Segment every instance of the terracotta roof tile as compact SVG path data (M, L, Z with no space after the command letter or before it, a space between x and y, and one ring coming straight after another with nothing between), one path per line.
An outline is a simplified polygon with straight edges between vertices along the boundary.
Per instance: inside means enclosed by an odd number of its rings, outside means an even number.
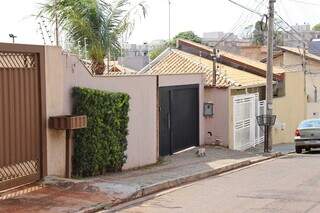
M213 62L207 59L184 52L176 49L171 49L169 53L164 56L159 62L153 65L146 73L159 75L168 74L181 74L204 73L205 75L205 86L213 86ZM240 70L224 65L217 63L217 70L216 83L215 87L222 88L236 86L248 86L265 84L265 78Z
M267 70L267 66L266 64L259 61L254 60L241 56L230 53L225 51L219 50L220 56L222 56L245 64L265 71ZM178 40L189 44L196 47L200 48L209 52L212 52L213 50L212 48L202 44L196 43L188 40L182 39L180 39ZM274 66L274 68L273 70L274 74L280 74L286 72L286 70L280 67Z
M138 72L131 69L122 66L116 61L111 61L109 65L110 65L110 68L108 73L106 68L104 75L101 76L119 76L136 75L137 73ZM82 60L83 63L88 70L92 73L93 73L91 69L91 61L89 60Z

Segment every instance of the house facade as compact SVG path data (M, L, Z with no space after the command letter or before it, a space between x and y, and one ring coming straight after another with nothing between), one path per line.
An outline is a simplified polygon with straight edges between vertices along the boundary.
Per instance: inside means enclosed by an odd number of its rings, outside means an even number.
M202 115L205 125L204 131L202 133L207 144L219 144L234 149L238 149L242 150L263 142L263 135L260 127L257 126L256 120L256 116L265 113L265 85L266 65L260 62L252 60L226 52L220 51L218 62L214 71L214 66L211 57L212 49L206 46L183 40L178 40L178 49L168 49L151 64L142 70L141 72L145 74L155 74L159 75L166 74L204 73L204 81L205 83L203 108L212 103L213 111L212 115ZM273 136L274 144L281 143L293 142L293 135L296 128L300 121L304 119L305 110L305 106L304 102L296 103L296 98L300 96L303 100L303 86L294 90L290 89L295 85L299 84L303 85L301 73L291 73L279 67L274 67L274 86L275 90L274 111L278 117ZM290 104L295 104L299 108L300 112L292 116L286 116L290 109Z
M309 118L319 118L320 114L320 100L319 96L320 84L320 57L311 53L307 51L306 58L307 64L306 68L307 68L305 75L302 67L302 60L303 62L302 53L302 49L289 47L279 47L282 51L278 54L274 54L274 63L279 66L281 66L293 72L298 72L302 73L302 78L305 79L306 99L307 104L306 117Z
M204 131L204 120L202 120L204 95L203 73L196 73L171 75L138 75L111 66L112 70L106 71L104 75L94 75L90 69L90 65L81 60L77 56L66 53L61 48L48 46L9 44L0 43L0 75L1 87L0 101L2 105L0 109L0 148L0 191L34 182L48 176L68 177L70 165L68 160L73 147L67 138L69 134L65 129L57 129L48 124L51 117L72 115L73 102L72 91L74 87L88 88L111 92L121 92L129 95L129 114L126 159L123 169L137 168L157 163L163 152L172 153L193 146L204 145L204 136L200 133ZM172 143L160 146L159 139L161 130L159 108L161 95L162 100L169 100L171 94L175 97L171 104L173 111L170 124L172 137ZM186 104L185 111L179 109ZM182 132L187 128L187 134Z

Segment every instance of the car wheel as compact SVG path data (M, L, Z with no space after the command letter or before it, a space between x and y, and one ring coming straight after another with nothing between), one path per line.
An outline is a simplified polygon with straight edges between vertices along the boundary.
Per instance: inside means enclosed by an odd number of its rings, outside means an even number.
M296 147L295 150L296 148L296 153L300 153L298 154L302 153L302 148Z

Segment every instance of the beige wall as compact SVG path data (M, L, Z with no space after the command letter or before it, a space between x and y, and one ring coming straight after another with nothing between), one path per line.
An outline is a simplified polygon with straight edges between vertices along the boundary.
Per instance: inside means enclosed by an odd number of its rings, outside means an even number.
M61 115L65 113L63 101L64 91L64 80L63 82L64 74L63 69L64 65L61 58L60 49L55 47L47 47L45 52L46 56L46 103L47 119L51 116ZM65 146L66 148L65 139L66 141L65 131L62 131L47 129L47 163L48 175L65 176Z
M318 117L320 116L320 62L315 61L310 59L307 59L307 65L306 86L306 90L308 97L307 112L307 118L311 118ZM283 58L282 56L283 64L283 65L288 67L288 69L292 69L293 70L302 72L302 67L301 65L302 61L302 57L295 54L293 54L289 52L285 52ZM318 99L316 103L315 99L315 87L317 87L318 91Z
M285 75L285 86L286 94L284 97L274 98L273 113L277 115L277 121L273 131L273 143L276 144L285 143L289 143L293 142L294 133L298 125L301 121L305 119L306 108L306 104L304 92L304 80L302 72L286 72Z
M204 93L205 98L205 102L213 103L214 107L214 113L213 117L208 117L204 118L205 122L205 128L204 135L206 144L219 144L223 146L228 146L228 130L229 132L228 119L229 115L228 110L228 89L210 88L205 88Z
M199 136L199 143L200 145L204 145L205 141L205 133L204 135L205 129L205 122L203 114L204 93L204 78L203 74L179 74L175 75L159 75L159 87L174 86L180 85L184 85L199 84Z
M305 119L306 107L306 99L304 95L304 81L302 72L286 72L285 75L285 86L286 94L284 97L274 98L273 101L273 114L277 114L277 120L275 125L273 129L273 144L289 143L293 142L294 133L298 125L301 121ZM233 119L233 102L232 97L233 96L229 95L229 127L229 148L233 149Z
M248 58L259 61L265 58L266 58L267 54L266 47L264 46L243 46L245 47L240 47L240 55L245 57Z

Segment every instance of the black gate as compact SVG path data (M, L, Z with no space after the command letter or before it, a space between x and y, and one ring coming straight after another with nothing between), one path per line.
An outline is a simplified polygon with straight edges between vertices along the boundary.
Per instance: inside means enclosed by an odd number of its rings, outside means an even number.
M190 147L199 145L199 85L188 85L186 86L164 87L160 87L160 156L170 155L174 153Z

